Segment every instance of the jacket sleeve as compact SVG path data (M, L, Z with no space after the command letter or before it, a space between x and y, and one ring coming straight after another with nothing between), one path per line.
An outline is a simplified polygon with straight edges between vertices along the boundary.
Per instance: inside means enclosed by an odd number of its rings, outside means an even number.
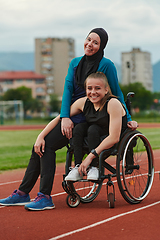
M61 118L65 117L69 118L70 116L70 108L72 97L74 85L74 61L72 60L69 65L68 71L67 75L65 79L64 89L62 99L61 109L60 116Z
M127 117L127 121L132 121L131 116L129 113L125 103L123 94L118 83L117 71L114 64L110 61L104 68L104 69L103 73L104 72L108 80L108 82L109 84L113 95L117 96L118 98L125 107L126 109Z

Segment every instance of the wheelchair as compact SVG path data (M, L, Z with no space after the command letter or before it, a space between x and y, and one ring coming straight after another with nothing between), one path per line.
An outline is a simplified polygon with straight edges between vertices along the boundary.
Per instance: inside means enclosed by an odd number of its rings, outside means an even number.
M67 145L68 150L67 151L65 170L63 177L62 187L66 192L68 194L66 200L67 205L72 208L77 207L81 203L88 203L93 201L98 195L101 189L104 184L106 185L107 196L107 200L110 208L115 208L115 191L113 178L116 178L120 192L125 201L131 204L137 204L146 198L149 193L152 186L154 175L154 163L153 152L150 144L148 140L142 133L137 130L133 131L128 128L121 137L119 142L111 148L106 150L103 150L99 156L99 179L95 181L88 181L85 176L80 180L74 182L72 181L65 181L65 176L68 174L74 158L73 149L72 145ZM134 93L128 93L127 98L126 105L130 113L130 97L134 97ZM89 153L88 147L84 143L83 151L84 155ZM107 158L114 158L114 162L116 159L116 166L113 166L113 160L110 164ZM103 180L107 180L105 184Z

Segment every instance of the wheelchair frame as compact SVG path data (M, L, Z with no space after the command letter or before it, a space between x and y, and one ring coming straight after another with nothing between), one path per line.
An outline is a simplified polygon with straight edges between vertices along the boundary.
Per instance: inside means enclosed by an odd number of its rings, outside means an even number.
M146 198L151 188L153 182L154 174L154 163L153 152L150 144L147 138L140 132L136 130L134 131L127 129L122 136L118 144L111 148L106 150L103 150L99 156L99 179L96 181L88 181L84 176L84 179L75 182L71 181L66 181L64 180L69 171L69 169L72 163L73 153L73 148L68 145L68 148L66 160L65 174L63 175L63 179L62 186L68 195L66 201L69 207L76 207L81 203L88 203L93 201L98 195L101 189L104 180L107 179L106 185L107 195L107 199L110 208L115 208L115 191L114 184L112 178L116 177L119 189L121 194L125 201L131 204L135 204L139 203ZM116 168L107 162L106 161L109 156L116 156ZM88 154L89 152L88 148L83 148L84 154ZM133 97L133 93L128 93L128 100L132 94ZM105 173L106 169L109 173ZM129 99L128 102L130 104Z

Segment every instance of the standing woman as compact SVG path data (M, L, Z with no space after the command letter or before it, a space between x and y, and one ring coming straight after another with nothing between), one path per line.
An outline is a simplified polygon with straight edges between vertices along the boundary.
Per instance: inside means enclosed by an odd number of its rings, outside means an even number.
M123 95L118 84L117 73L114 65L110 60L103 57L104 53L104 49L108 41L108 35L104 29L100 28L96 28L89 33L84 43L84 52L86 54L82 57L76 58L71 61L65 81L64 91L62 100L61 115L60 113L61 122L57 121L57 125L53 128L52 121L47 125L43 131L39 134L32 150L32 154L22 182L17 190L14 191L9 197L0 200L0 205L24 205L28 203L25 207L26 209L35 210L53 209L55 207L50 196L53 184L56 166L55 159L56 161L56 154L55 152L63 147L68 143L68 139L72 138L72 130L75 124L86 121L82 115L78 115L70 119L70 105L76 100L85 96L84 81L88 75L94 72L99 71L103 72L107 78L113 94L124 104L124 100ZM39 176L40 174L40 188L36 198L33 202L30 202L30 198L29 193L34 186ZM137 127L137 123L132 120L128 112L128 126L133 129Z

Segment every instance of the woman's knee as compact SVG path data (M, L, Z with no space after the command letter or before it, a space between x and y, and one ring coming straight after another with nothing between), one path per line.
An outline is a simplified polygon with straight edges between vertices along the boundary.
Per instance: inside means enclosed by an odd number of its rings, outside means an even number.
M57 150L62 148L68 144L68 139L64 136L63 136L61 131L61 127L60 122L55 128L51 130L47 136L45 138L45 147L47 147L47 148L52 150L57 151Z
M78 135L76 134L80 135L84 135L84 133L85 133L87 129L86 128L86 123L82 124L84 123L79 123L81 124L78 124L74 127L73 132L73 136Z
M97 125L91 125L88 129L88 135L93 135L94 136L98 134L99 136L100 134L100 127Z

